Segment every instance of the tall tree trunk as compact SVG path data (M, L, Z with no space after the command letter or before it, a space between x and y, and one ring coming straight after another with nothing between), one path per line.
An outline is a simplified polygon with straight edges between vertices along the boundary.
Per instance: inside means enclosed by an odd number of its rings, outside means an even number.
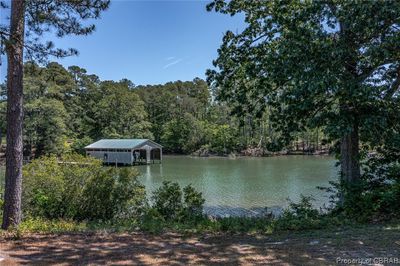
M340 149L341 176L341 181L350 184L357 182L360 178L360 173L359 150L359 137L358 124L354 123L352 131L347 134L341 138ZM340 196L340 204L342 204L344 200L343 192Z
M8 62L7 81L7 135L6 158L6 175L3 219L2 228L5 229L19 224L21 220L21 200L22 178L23 148L22 130L23 120L23 62L24 28L24 0L13 0L11 6L10 39L6 46Z

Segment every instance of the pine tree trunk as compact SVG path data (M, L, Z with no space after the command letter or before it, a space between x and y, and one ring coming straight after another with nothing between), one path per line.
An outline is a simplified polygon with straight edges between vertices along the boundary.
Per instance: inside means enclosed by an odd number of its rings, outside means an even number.
M23 119L23 61L24 15L24 0L13 0L11 6L10 42L6 46L8 62L7 83L7 135L6 158L6 175L3 219L2 228L5 229L19 224L21 220L21 201L22 179L23 147L22 131Z
M358 125L356 122L353 126L353 130L341 138L340 150L341 176L343 182L350 184L356 182L360 179L360 173L359 150L359 138ZM343 203L344 199L342 194L339 202Z

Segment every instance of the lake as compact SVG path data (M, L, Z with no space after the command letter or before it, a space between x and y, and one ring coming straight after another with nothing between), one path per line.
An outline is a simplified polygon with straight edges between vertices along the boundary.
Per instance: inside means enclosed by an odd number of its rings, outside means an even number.
M272 207L277 206L284 207L288 205L287 198L295 201L299 200L301 194L308 196L313 196L316 200L314 205L319 207L328 202L327 194L316 186L328 186L330 181L337 180L338 170L335 166L335 158L328 156L292 156L265 157L261 158L243 157L235 159L223 158L205 158L182 156L164 156L162 164L137 166L141 174L140 181L145 185L149 192L160 186L164 180L176 181L182 186L190 184L203 193L206 203L206 211L223 213L228 211L232 213L250 209L256 210L265 207Z
M335 166L335 158L328 156L292 156L262 157L264 158L242 157L236 159L222 158L204 158L184 156L164 156L162 164L135 166L141 173L140 180L146 187L149 194L166 180L177 182L182 186L191 184L198 190L202 192L205 199L205 212L211 215L257 215L263 212L264 207L273 207L277 210L288 205L287 198L295 201L299 200L301 194L308 196L313 196L316 200L313 205L319 207L328 202L327 194L316 186L328 186L330 181L337 180L337 174L338 170ZM0 167L0 176L4 177L4 167Z

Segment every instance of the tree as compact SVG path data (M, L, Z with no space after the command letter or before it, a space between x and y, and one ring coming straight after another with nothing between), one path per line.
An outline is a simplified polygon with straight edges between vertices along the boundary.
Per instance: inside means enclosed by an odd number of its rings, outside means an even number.
M147 121L147 114L144 108L144 103L137 94L130 89L126 81L119 82L105 81L100 84L99 91L102 96L97 103L95 112L96 112L94 121L98 125L94 128L98 128L99 136L93 136L93 140L100 137L125 138L152 138L152 135L150 131L151 124Z
M1 53L6 53L8 65L7 76L7 137L6 160L6 179L4 201L4 207L2 228L6 229L11 225L18 225L21 219L21 196L22 174L23 144L23 71L24 49L28 58L42 61L49 55L60 57L77 54L75 49L64 50L54 48L53 42L41 43L40 38L46 32L54 31L59 38L69 34L78 35L87 35L94 31L94 25L83 25L81 21L93 18L99 18L100 12L108 8L109 0L46 1L38 0L12 0L11 8L10 26L0 24ZM7 8L6 2L1 1L0 9Z
M218 57L214 62L216 69L208 71L208 80L218 92L217 98L227 100L240 114L244 105L256 115L267 106L271 107L274 126L284 132L287 137L293 132L316 127L324 128L327 135L340 141L340 157L342 182L356 183L360 177L360 137L362 142L373 142L379 135L372 136L371 132L387 131L386 125L394 124L387 112L399 96L400 76L400 3L396 1L366 1L362 2L346 1L265 1L235 0L231 1L215 0L208 5L208 9L232 15L244 13L247 26L242 32L236 33L229 31L224 36Z
M164 125L184 113L189 113L197 119L203 119L205 118L210 101L210 95L209 88L205 81L198 78L196 78L192 81L181 81L169 82L163 85L147 86L139 86L135 88L135 90L144 102L146 111L149 115L149 120L152 124L152 132L155 138L155 141L160 141L163 134Z
M189 153L199 149L203 143L204 145L205 131L200 122L194 117L188 113L184 113L168 122L163 125L163 134L161 137L161 142L164 146L166 150L173 152L180 153Z
M101 83L98 76L91 74L87 74L86 70L77 66L72 66L68 68L68 70L74 79L76 86L73 90L68 92L68 96L66 100L66 108L71 119L69 124L70 124L71 137L79 139L97 137L99 134L99 130L96 126L96 122L95 120L97 109L96 107L98 103L102 98L102 93L99 88Z
M2 144L2 139L6 132L6 96L7 92L6 88L6 84L0 84L0 148Z
M45 67L41 67L34 63L29 62L24 65L24 139L24 156L33 156L33 148L35 148L35 158L45 154L60 154L64 149L64 144L67 134L67 125L73 124L65 107L69 102L69 98L76 89L76 85L69 72L65 70L62 66L56 63L50 63Z
M40 98L25 104L24 112L26 116L24 120L24 149L27 153L25 154L29 156L32 154L32 147L35 147L35 157L47 154L60 154L64 149L64 144L66 137L66 123L68 115L62 102L54 99Z

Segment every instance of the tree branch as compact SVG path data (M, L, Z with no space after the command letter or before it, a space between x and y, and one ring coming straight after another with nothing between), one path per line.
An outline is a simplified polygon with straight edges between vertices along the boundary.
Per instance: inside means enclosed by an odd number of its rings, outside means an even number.
M386 93L384 97L386 99L390 99L400 88L400 64L397 69L397 77L389 89Z

